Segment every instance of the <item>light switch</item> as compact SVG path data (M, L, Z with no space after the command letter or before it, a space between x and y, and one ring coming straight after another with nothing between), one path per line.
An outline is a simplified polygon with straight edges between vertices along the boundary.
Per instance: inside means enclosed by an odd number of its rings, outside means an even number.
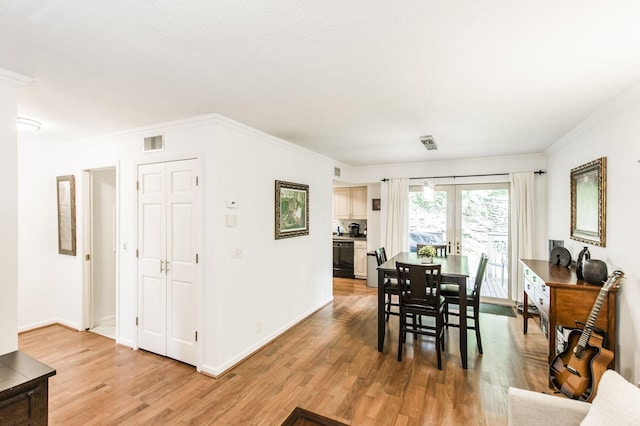
M237 215L233 214L228 214L226 215L225 216L226 222L226 226L229 227L235 227L237 223Z
M242 247L234 247L232 248L231 259L237 259L242 257L243 255L243 251Z

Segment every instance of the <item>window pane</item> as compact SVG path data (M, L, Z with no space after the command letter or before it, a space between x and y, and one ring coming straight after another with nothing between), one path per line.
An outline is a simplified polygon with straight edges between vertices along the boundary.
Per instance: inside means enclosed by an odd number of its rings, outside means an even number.
M409 192L409 250L415 253L417 244L429 244L434 245L445 244L447 224L447 192L443 191L435 191L434 199L432 201L423 199L423 192Z

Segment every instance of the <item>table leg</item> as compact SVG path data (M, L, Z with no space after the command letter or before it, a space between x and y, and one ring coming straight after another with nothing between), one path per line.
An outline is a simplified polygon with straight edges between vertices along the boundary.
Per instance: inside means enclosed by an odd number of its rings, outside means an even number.
M384 340L385 336L385 315L384 311L385 291L384 285L385 279L385 274L383 270L378 270L378 351L381 352L383 351Z
M462 277L458 279L459 289L459 295L460 303L459 307L460 311L460 349L462 364L463 369L467 369L468 362L467 345L467 321L466 317L467 313L466 286L466 277Z
M523 298L523 314L522 312L523 318L523 334L527 334L528 328L528 295L526 291L524 291Z

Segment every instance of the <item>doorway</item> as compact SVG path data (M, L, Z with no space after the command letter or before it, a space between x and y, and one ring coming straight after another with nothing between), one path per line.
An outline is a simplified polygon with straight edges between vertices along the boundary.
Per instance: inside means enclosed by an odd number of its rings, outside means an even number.
M117 247L116 234L117 223L116 208L116 167L101 169L85 171L85 208L87 212L85 224L85 246L88 250L84 253L85 267L85 329L116 340L116 278L117 274L116 255Z
M416 244L446 244L448 254L459 254L468 256L470 272L475 274L481 253L486 253L489 257L489 263L481 291L481 295L486 302L505 303L512 300L509 278L509 226L510 220L509 197L509 183L504 183L489 184L443 185L436 186L432 198L425 198L419 186L411 187L410 198L409 228L410 251L415 251ZM476 277L472 276L469 281L473 282Z

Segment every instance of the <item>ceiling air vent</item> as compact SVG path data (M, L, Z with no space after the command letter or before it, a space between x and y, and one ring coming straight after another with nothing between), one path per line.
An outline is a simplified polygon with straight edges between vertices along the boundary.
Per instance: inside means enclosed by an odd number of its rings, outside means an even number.
M162 134L157 136L147 137L144 138L144 147L143 152L149 152L160 151L164 150L164 140Z
M334 167L334 177L340 177L341 175L341 169L338 167Z
M432 135L425 135L427 136L422 136L421 135L420 140L427 150L435 150L437 149L437 145Z

